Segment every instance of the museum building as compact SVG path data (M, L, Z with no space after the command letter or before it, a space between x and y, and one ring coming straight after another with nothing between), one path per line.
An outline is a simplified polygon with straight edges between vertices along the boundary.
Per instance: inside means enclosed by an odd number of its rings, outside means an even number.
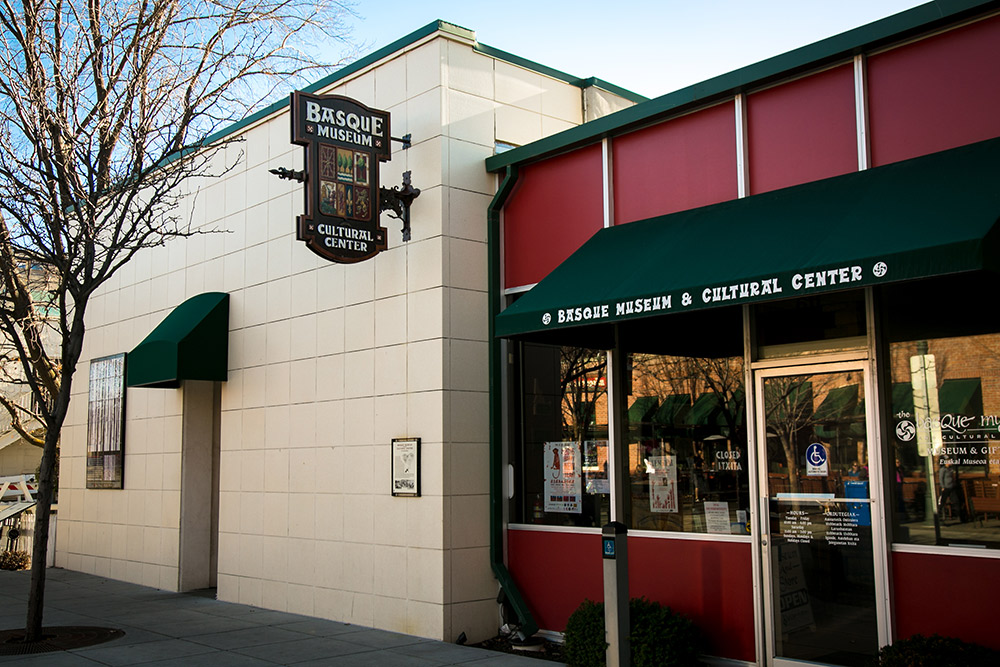
M328 95L381 114L357 111L332 116L328 140L377 135L381 152L370 160L363 149L336 149L330 164L305 166L304 147L292 143L288 98L212 137L223 149L210 170L224 176L190 181L179 214L198 233L137 254L89 303L85 344L63 437L55 562L57 566L177 592L216 586L218 599L450 641L464 633L470 643L491 637L498 631L497 587L489 547L486 216L496 185L483 160L505 146L525 144L644 99L595 79L582 80L479 43L472 31L438 20L300 91L307 105ZM355 219L378 202L378 185L399 189L405 171L420 192L409 208L410 241L402 240L402 222L384 212L375 231L323 222L313 230L347 253L380 241L385 247L372 257L337 263L321 257L297 237L307 206L304 183L275 176L270 170L308 171L322 185L326 168L336 171L318 208L352 205ZM323 130L329 114L306 105L305 118ZM395 446L403 467L390 458Z
M992 608L1000 590L1000 319L991 305L1000 283L1000 2L936 1L489 157L486 168L498 178L489 227L492 531L512 579L503 604L527 628L559 633L583 599L602 600L601 527L614 520L627 526L629 591L689 615L708 637L708 653L721 660L760 664L865 665L882 645L920 633L952 636L1000 649Z

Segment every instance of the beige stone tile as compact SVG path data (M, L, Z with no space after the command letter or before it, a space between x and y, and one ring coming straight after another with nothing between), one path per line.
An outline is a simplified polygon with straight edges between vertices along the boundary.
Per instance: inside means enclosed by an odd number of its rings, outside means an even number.
M277 581L265 578L261 581L262 595L261 606L267 609L278 611L287 611L287 592L288 584L284 581Z
M381 64L374 72L375 90L375 107L379 109L385 109L404 102L406 98L406 57L397 57Z
M410 292L407 298L406 332L408 340L416 341L440 338L448 333L444 328L445 289L438 287Z
M582 89L557 80L541 77L540 83L543 90L541 100L541 113L546 116L577 125L583 122L583 98Z
M344 407L345 412L344 431L344 444L349 446L370 445L374 442L374 399L369 397L346 400Z
M280 405L266 408L265 427L265 447L270 448L285 448L290 446L291 442L290 429L291 429L290 410L288 405Z
M344 493L350 495L366 495L372 493L374 476L374 448L370 446L353 446L344 448L343 460L344 472Z
M292 291L292 280L290 276L287 276L269 281L266 285L266 300L267 304L266 309L268 322L272 323L276 320L288 319L291 315Z
M243 420L244 424L242 444L244 451L258 450L264 448L264 442L266 414L263 408L243 410ZM261 382L263 382L263 374L261 374Z
M373 610L374 626L391 632L408 633L409 629L407 618L405 602L395 597L384 597L376 593L373 597Z
M375 559L373 576L374 580L373 591L375 595L396 598L406 598L408 577L407 564L407 549L400 547L381 547L373 551Z
M461 91L489 99L494 99L494 62L492 58L476 52L466 44L452 41L448 41L446 46L448 59L445 73L447 86L452 89Z
M289 451L289 468L290 490L297 494L313 494L325 488L317 486L317 476L318 454L314 444L308 447L294 448ZM310 406L301 406L304 410Z
M385 545L404 546L406 542L406 526L407 520L406 505L411 499L394 497L386 493L382 495L373 495L372 500L374 529L373 534L373 542L378 545Z
M454 443L449 445L447 454L449 462L448 471L450 483L445 493L453 495L481 494L489 489L489 448L487 443L468 444L464 443Z
M344 356L345 397L349 399L372 396L374 392L374 375L375 355L373 349L364 349L356 351L347 352Z
M375 396L374 433L374 442L379 446L389 444L393 438L405 437L408 431L407 424L406 395L402 393Z
M315 536L315 513L316 509L315 496L309 493L292 493L290 499L287 511L288 536L312 541ZM295 480L293 476L293 488L295 488Z
M493 148L456 139L449 139L447 146L448 153L447 160L447 166L448 182L451 187L487 194L492 194L495 186L495 177L485 170L485 159L493 154Z
M443 340L438 339L414 342L407 345L407 386L411 392L435 390L442 388L446 374L447 359L445 355L445 345Z
M375 327L374 318L374 304L370 301L349 306L344 309L344 345L346 351L352 351L372 348L374 344Z
M380 347L405 343L407 338L407 296L396 296L377 300L374 305L374 345Z
M452 549L451 554L451 593L453 602L462 602L480 600L495 599L497 595L498 585L491 571L489 552L489 547L480 547L465 549Z
M303 404L294 404L289 407L290 421L290 446L295 450L315 447L317 439L315 411L313 404Z
M426 91L441 85L443 50L444 40L433 40L409 52L405 56L406 62L407 97L412 98Z
M469 644L485 640L495 636L499 621L495 593L491 599L461 603L450 605L452 624L452 634L456 636L465 631ZM447 640L454 641L454 637Z
M542 83L545 77L517 66L500 61L496 61L494 66L495 72L496 98L498 102L515 106L540 114L542 110L542 94L544 90Z
M292 245L284 237L267 242L267 279L271 281L288 276L292 271L291 256L292 258Z
M445 231L452 236L486 243L487 238L487 209L492 199L491 195L455 188L449 188L448 197L448 223Z
M342 541L344 533L344 497L338 493L321 493L315 495L315 533L317 544L321 544L325 541Z
M344 585L347 590L359 593L369 594L373 591L374 548L371 544L350 543L346 541L343 545L344 571L351 574L344 577Z
M296 317L316 312L318 303L317 294L317 271L308 271L294 274L290 280L291 285L290 300L290 315Z
M541 116L541 122L542 132L543 136L548 137L576 126L576 124L566 121L560 119L552 118L548 116Z
M348 542L367 544L373 544L374 514L372 503L372 496L368 494L361 495L345 494L344 499L344 540Z
M275 576L287 571L288 565L288 541L284 537L270 536L266 536L262 538L262 570L265 575Z
M316 352L319 356L341 353L345 348L345 309L339 308L318 313L316 317Z
M264 479L263 490L270 495L278 493L286 493L290 490L289 483L289 449L266 449L264 453Z
M290 325L291 337L291 359L306 359L311 360L317 356L318 342L318 314L309 314L293 318Z
M453 339L450 342L450 379L449 386L453 389L463 391L488 391L488 347L486 341L473 341Z
M394 345L386 347L379 347L374 350L374 394L378 397L394 394L403 394L406 390L406 345ZM379 425L380 419L387 417L392 420L391 415L386 415L384 410L380 411L378 399L376 401L376 431L380 430ZM402 419L405 424L405 401L402 406Z
M473 95L458 91L452 90L445 92L447 103L447 110L445 126L445 133L452 138L486 146L492 151L495 145L494 114L496 104L490 99Z
M489 442L489 396L487 392L467 391L453 391L448 393L448 402L449 406L447 423L450 428L449 439L453 442Z
M264 494L260 492L248 492L244 491L241 495L240 510L240 532L242 536L254 535L258 536L262 533L263 519L263 504ZM259 576L259 572L250 576ZM241 542L241 550L244 548Z
M314 612L314 587L311 585L290 583L287 587L287 611L291 613L306 615L312 615Z
M496 112L496 140L502 142L519 146L527 144L542 138L542 116L536 112L512 106L500 106Z
M488 340L488 300L486 291L454 288L447 291L450 334L453 338L460 339L484 341Z
M238 603L258 607L262 607L262 581L258 579L243 577L238 577Z
M345 283L344 296L345 304L349 305L370 302L374 297L374 285L375 281L374 264L370 261L349 265L350 271Z
M265 403L269 406L288 404L290 399L290 365L287 363L272 363L265 367Z
M489 545L489 497L487 492L480 495L470 495L453 497L449 500L451 507L450 544L455 549L471 547L485 547Z
M406 537L408 546L427 549L440 549L449 547L444 529L446 522L450 522L451 503L445 503L442 497L425 495L418 498L409 498L405 504L407 516Z
M290 501L287 493L265 493L262 508L262 534L266 536L279 537L287 537L289 533L289 526L288 522Z
M453 238L448 240L448 251L450 271L449 285L453 287L485 291L487 287L487 252L486 245L480 242Z
M412 600L441 604L445 601L444 560L444 552L437 549L411 548L406 550L407 556L407 597Z
M344 95L358 100L368 106L375 106L375 71L370 71L362 75L349 80L344 87Z
M450 418L445 409L444 393L440 391L431 391L421 392L411 391L407 396L407 416L409 432L415 434L432 441L443 441L444 426Z
M294 403L310 403L316 399L317 391L317 368L316 359L304 359L291 362L289 371L290 387L289 402Z

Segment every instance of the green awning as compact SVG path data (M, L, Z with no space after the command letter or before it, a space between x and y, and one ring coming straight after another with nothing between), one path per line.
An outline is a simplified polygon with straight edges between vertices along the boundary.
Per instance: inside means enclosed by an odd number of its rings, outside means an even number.
M637 397L628 409L627 414L628 423L633 425L650 421L650 417L657 408L659 404L659 397L655 396L645 396L641 397Z
M981 378L951 378L943 381L938 391L938 406L940 414L959 414L969 416L983 415L983 406ZM900 382L892 384L892 409L893 413L901 412L914 413L913 389L911 384L907 382Z
M661 404L651 419L657 426L670 426L684 424L686 415L690 409L692 404L691 399L689 394L673 394L664 396Z
M228 353L229 294L213 292L196 295L178 306L128 355L127 372L127 386L134 387L178 388L182 380L226 381L227 377Z
M538 284L502 312L496 319L497 336L513 336L578 327L598 327L616 322L699 309L763 301L962 272L1000 269L1000 231L995 230L1000 208L1000 139L993 139L915 159L692 210L602 229Z

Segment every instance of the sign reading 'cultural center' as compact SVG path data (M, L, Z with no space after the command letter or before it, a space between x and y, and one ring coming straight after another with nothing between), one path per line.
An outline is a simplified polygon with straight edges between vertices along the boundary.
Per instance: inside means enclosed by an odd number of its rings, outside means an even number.
M306 212L297 218L297 238L318 255L333 262L351 263L369 259L386 249L386 229L379 225L379 162L390 160L390 116L387 112L371 109L356 101L342 96L319 96L299 91L292 94L292 142L305 146L306 196Z

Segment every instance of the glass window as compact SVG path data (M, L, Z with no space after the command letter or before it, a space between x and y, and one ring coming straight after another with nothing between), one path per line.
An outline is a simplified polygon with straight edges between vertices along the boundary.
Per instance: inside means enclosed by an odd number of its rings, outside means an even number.
M630 353L626 370L628 381L625 421L629 461L630 497L629 527L633 529L706 533L747 534L750 504L745 415L744 370L742 356L710 358L640 353Z
M888 423L893 490L894 540L901 543L1000 548L1000 332L1000 318L975 300L990 288L978 282L975 290L959 278L886 290L885 297L890 343L891 386L889 390ZM933 295L948 294L946 308L938 310L935 301L920 293L931 284Z
M758 359L819 353L848 348L864 348L867 344L866 334L865 299L864 290L852 290L771 302L754 306L754 312Z
M578 347L544 345L524 343L520 347L519 381L520 395L517 401L515 420L517 436L511 460L515 469L515 492L511 509L511 522L518 523L599 527L610 520L610 485L608 473L607 356L604 351Z
M125 354L120 354L91 361L90 369L88 413L87 462L87 489L123 489L125 393Z

